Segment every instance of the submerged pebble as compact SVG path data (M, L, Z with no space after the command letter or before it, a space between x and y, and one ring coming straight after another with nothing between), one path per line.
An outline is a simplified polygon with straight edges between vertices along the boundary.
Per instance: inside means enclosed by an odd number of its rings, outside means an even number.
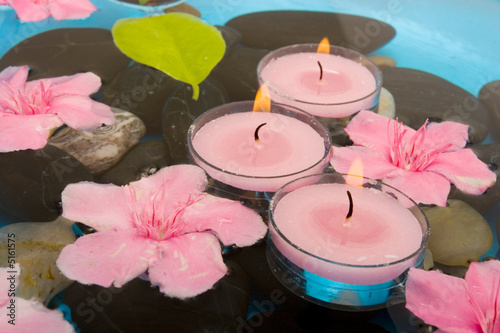
M61 251L65 246L74 242L76 238L72 228L73 222L62 217L58 217L55 221L42 223L38 222L27 222L12 224L0 228L0 267L8 267L7 252L8 239L15 240L15 262L20 264L21 268L21 273L19 277L19 284L16 290L16 296L28 299L36 299L47 304L51 299L55 295L70 285L73 281L65 277L59 270L56 265L56 261Z
M468 266L471 261L476 261L490 249L493 243L493 237L492 230L483 216L472 207L462 201L450 199L447 207L424 207L423 210L429 220L431 232L429 243L429 248L432 252L434 261L435 262L451 266Z

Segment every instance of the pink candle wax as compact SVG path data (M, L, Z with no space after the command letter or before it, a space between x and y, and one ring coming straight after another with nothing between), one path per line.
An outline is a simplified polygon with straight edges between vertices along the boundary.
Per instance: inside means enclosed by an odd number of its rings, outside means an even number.
M394 198L378 190L342 184L319 184L302 187L287 194L279 201L274 210L273 219L275 226L270 229L272 240L283 255L298 266L314 274L339 282L351 284L374 285L393 280L408 268L417 264L414 254L421 248L423 236L422 229L418 221L412 213ZM353 212L351 219L345 220L349 209L348 189L352 196ZM281 233L282 237L277 234L277 229Z
M277 102L294 106L302 109L316 116L328 118L339 118L348 116L360 110L372 108L378 98L378 83L373 73L360 63L339 55L310 52L300 52L287 54L275 57L271 54L267 60L262 59L260 67L260 81L267 84L271 93L271 99Z
M195 158L196 163L203 167L210 176L226 184L245 190L274 192L286 183L298 177L321 172L325 169L328 154L325 147L325 139L308 124L300 120L282 114L266 112L249 112L230 113L217 118L203 125L192 139L192 148L201 159ZM265 124L259 129L258 134L259 140L255 140L255 130L260 124Z

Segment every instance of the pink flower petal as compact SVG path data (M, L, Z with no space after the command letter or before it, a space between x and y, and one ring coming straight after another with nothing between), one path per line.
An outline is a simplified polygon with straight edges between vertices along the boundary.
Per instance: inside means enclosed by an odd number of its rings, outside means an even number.
M221 198L209 195L205 195L204 199L187 208L182 218L186 221L186 227L182 229L182 232L187 233L199 231L210 231L216 235L223 244L228 245L234 244L238 246L249 246L255 243L265 235L267 227L258 213L253 210L242 205L240 202Z
M34 80L27 83L27 87L29 85L37 86L41 80L46 87L50 87L52 93L52 97L55 97L63 95L90 95L98 91L101 85L101 81L100 77L90 72L82 73L69 76L64 76L47 79Z
M124 231L106 231L86 235L77 239L75 243L66 246L61 252L56 262L57 266L65 276L84 284L96 284L105 287L109 287L113 284L116 287L120 287L127 282L138 276L146 271L153 257L156 250L156 242L144 237L138 235L134 232Z
M132 218L130 207L128 206L125 193L122 187L110 184L99 184L88 182L82 182L74 184L68 184L61 194L62 202L63 216L73 221L83 223L99 231L116 230L135 230L135 225Z
M137 199L144 204L144 200L149 200L152 193L162 186L166 187L163 199L161 203L165 211L171 211L175 209L179 203L186 203L189 199L193 199L200 195L207 185L207 180L205 172L197 166L193 165L176 165L160 169L157 173L129 184L139 195Z
M75 331L72 325L63 318L63 313L57 310L52 310L45 308L41 302L35 301L30 301L18 297L14 298L16 309L15 326L8 323L11 318L5 315L9 313L6 305L0 307L0 311L3 315L0 321L0 332L23 332L27 333L31 332L44 333L70 333Z
M409 310L428 324L433 325L446 332L482 332L474 312L473 313L467 294L466 287L466 282L462 279L440 273L436 271L425 271L421 269L410 268L406 285L406 306Z
M468 285L469 292L478 308L477 316L482 328L484 332L500 332L500 261L496 260L489 260L491 261L479 262L472 262L466 274L465 279Z
M8 2L15 11L21 21L28 22L32 22L41 21L45 19L50 16L49 8L48 10L43 3L38 4L32 0L9 0Z
M0 112L0 152L7 152L19 150L32 149L36 150L44 147L50 134L53 129L60 127L63 123L57 116L49 114L31 115L21 115L1 114Z
M468 138L468 126L460 123L455 122L445 121L446 122L436 123L432 122L427 125L427 130L424 142L425 147L432 147L446 143L450 143L453 145L445 151L453 151L458 150L464 148L467 142Z
M184 299L184 298L193 297L206 291L211 288L214 284L226 274L227 268L222 260L220 244L216 237L208 233L194 233L183 235L169 239L160 243L161 248L160 260L152 264L149 270L149 277L151 282L160 287L160 291L169 296Z
M92 3L87 0L53 0L49 5L50 12L55 20L72 19L78 19L85 18L89 17L91 13L97 10L97 9Z
M18 88L23 87L26 82L28 76L29 70L28 66L10 66L0 72L0 82L4 81L8 84L13 88ZM0 91L2 88L0 85Z
M382 155L384 158L389 159L390 153L390 147L388 137L388 130L393 128L394 124L396 124L395 120L389 118L375 113L374 112L362 110L356 116L352 118L345 129L350 138L356 145L360 145L368 148ZM409 133L415 133L413 129L408 128Z
M482 194L487 189L491 187L496 182L496 174L490 170L487 165L478 159L474 152L470 149L463 149L453 152L444 153L440 155L428 166L426 171L432 171L440 174L449 179L457 188L466 193L476 195Z
M394 165L384 156L372 151L368 148L360 146L351 146L347 147L333 147L333 153L330 162L333 167L337 172L347 174L354 160L358 158L362 160L363 170L363 176L370 178L379 179L394 173L399 173L399 169Z
M88 96L68 95L53 98L50 103L50 112L58 115L65 124L77 130L93 130L99 127L103 124L109 125L114 124L115 120L114 115L109 107L92 100Z
M400 170L398 174L393 174L392 177L382 179L383 182L396 188L418 203L431 204L435 204L441 206L446 206L446 202L450 189L450 184L448 180L439 174L432 172L415 172Z

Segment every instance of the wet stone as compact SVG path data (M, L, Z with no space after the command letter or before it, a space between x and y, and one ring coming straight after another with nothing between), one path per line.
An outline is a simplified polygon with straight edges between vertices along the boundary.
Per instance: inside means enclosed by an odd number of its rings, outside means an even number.
M222 60L214 69L212 75L216 78L226 87L231 101L239 101L254 100L259 86L259 82L257 76L257 67L260 61L268 52L267 50L256 49L242 46L235 46L229 50Z
M500 143L488 143L490 144L478 145L472 145L468 148L472 149L479 159L488 165L491 170L497 174L497 182L490 188L480 195L475 195L467 194L459 190L454 186L451 187L449 198L462 200L470 205L481 213L500 201Z
M182 84L181 82L154 68L138 63L134 63L122 71L107 85L103 89L103 97L101 101L106 104L121 109L126 110L134 114L142 120L146 126L148 134L157 134L161 133L161 120L162 109L168 96L178 87Z
M11 234L15 234L15 261L21 265L21 273L19 277L19 284L16 290L16 296L28 299L35 299L48 304L52 297L73 283L73 281L65 277L59 270L55 264L60 252L65 246L74 242L76 238L72 228L73 222L69 220L60 217L52 222L27 222L12 224L0 228L0 267L8 267L8 250L7 252L8 239L7 235Z
M112 183L116 185L124 185L155 173L164 166L170 165L170 156L164 141L146 141L138 144L129 151L122 159L119 163L109 170L98 179L102 183Z
M355 50L365 54L374 51L389 42L395 35L395 29L386 23L370 18L345 14L309 11L270 11L251 13L236 17L227 22L226 26L232 27L242 33L242 44L251 47L271 50L294 44L311 43L319 43L324 37L328 37L330 43Z
M454 121L469 125L469 142L474 143L480 143L487 137L489 130L487 123L487 112L476 97L465 90L444 79L429 73L409 68L387 67L381 67L384 78L384 85L393 95L396 105L396 117L406 125L416 129L422 126L428 117L431 121Z
M248 306L250 292L246 276L238 265L232 262L226 262L229 269L228 274L216 283L213 289L190 299L181 300L168 297L161 293L157 287L152 287L150 282L137 278L127 283L121 288L105 288L93 285L88 286L76 283L68 288L64 297L64 303L70 307L72 318L82 333L93 332L169 332L183 333L199 332L230 333L237 332L237 326L240 321L244 321Z
M71 75L82 72L92 72L100 76L104 83L108 82L121 70L126 67L131 60L120 51L115 45L110 31L106 29L94 28L60 28L40 33L24 40L13 47L0 59L0 70L9 66L18 66L27 65L31 68L29 79L35 79Z
M490 249L493 243L493 236L492 231L489 225L482 215L466 203L459 200L448 200L448 207L442 207L438 206L432 207L424 207L423 210L429 220L431 232L429 243L429 248L432 252L434 261L435 262L450 266L467 266L472 261L476 261Z
M488 83L482 87L478 95L479 99L488 111L492 125L490 133L496 142L500 142L500 80L496 80Z
M228 102L227 92L221 84L215 79L208 78L200 84L200 94L198 100L192 100L192 90L191 86L186 84L181 86L168 97L162 112L162 120L163 136L170 154L172 164L188 163L187 133L189 128L195 119L203 113L210 109Z
M25 150L0 154L0 163L2 170L0 174L0 209L24 221L53 221L61 214L61 193L67 184L83 181L92 181L93 177L87 168L75 158L54 146L48 145L40 150Z
M146 130L144 124L140 119L129 112L113 108L116 120L115 125L103 126L93 131L78 131L71 128L67 127L54 134L48 141L50 145L55 146L73 156L89 169L92 174L96 175L104 172L113 166L136 144L144 137Z
M227 26L215 26L221 33L226 45L226 51L234 46L240 42L242 37L241 33L235 29Z
M396 60L393 58L388 56L382 55L374 55L367 57L372 61L379 67L395 67L397 64Z
M175 6L166 8L164 11L166 13L177 12L181 12L185 13L190 14L197 17L201 17L201 14L196 8L185 3L181 3Z
M394 98L392 95L386 88L382 87L381 90L379 99L379 103L377 113L378 113L387 117L391 118L395 118L396 112L396 107L395 103Z

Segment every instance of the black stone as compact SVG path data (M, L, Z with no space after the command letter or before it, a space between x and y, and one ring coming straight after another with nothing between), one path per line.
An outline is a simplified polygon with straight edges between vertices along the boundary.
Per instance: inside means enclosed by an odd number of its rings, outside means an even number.
M474 143L480 143L487 137L489 129L487 123L487 112L476 97L465 90L442 78L429 73L409 68L383 67L383 86L390 91L395 100L396 114L400 122L415 129L421 127L427 118L437 121L454 121L469 125L469 142Z
M117 75L110 84L106 85L103 89L103 96L101 102L133 113L145 123L148 134L161 134L161 121L162 109L168 96L183 83L154 68L138 63L134 63L126 68Z
M153 174L163 167L171 164L168 151L164 142L162 141L147 141L139 143L135 146L121 159L119 163L100 177L99 181L102 183L112 183L116 185L124 185L140 179L145 176Z
M251 13L236 17L227 22L226 25L234 28L242 33L242 44L250 47L273 50L282 47L294 44L311 43L318 43L327 36L331 44L349 48L365 54L374 51L389 42L395 35L395 29L388 24L372 18L336 13L280 10Z
M25 150L0 154L0 163L2 170L0 174L0 209L22 220L32 222L45 222L54 220L61 214L61 193L67 184L83 181L92 181L93 178L88 170L75 158L55 147L48 145L40 150Z
M255 290L255 294L260 296L256 303L263 304L269 304L270 301L273 305L273 310L279 311L283 310L294 316L304 312L311 306L311 303L298 296L282 284L276 277L268 265L266 254L266 241L263 240L253 246L241 248L231 251L227 254L227 258L238 263L249 277L252 284Z
M60 28L37 34L22 41L9 50L0 60L0 69L13 66L29 65L31 69L29 79L35 79L71 75L82 72L92 72L100 76L104 83L110 81L121 69L125 68L131 60L120 51L115 45L110 30L98 28Z
M200 91L198 100L192 100L192 86L185 84L181 86L169 96L164 106L162 113L162 120L163 136L167 145L171 158L172 164L188 163L187 133L189 128L193 122L198 116L212 108L228 102L227 91L216 79L208 78L199 85Z
M469 147L473 150L480 160L487 164L491 170L497 174L497 181L493 186L480 195L473 195L467 194L459 190L454 186L451 187L449 198L452 199L458 199L464 201L478 211L483 212L500 201L500 168L497 167L500 165L500 143L488 143L490 144L478 145L472 145Z
M72 319L83 333L88 332L104 332L108 333L117 332L198 332L231 333L236 332L237 323L243 321L247 312L249 297L249 285L246 277L239 266L232 262L227 262L229 273L215 284L214 288L198 296L185 300L170 298L159 292L158 288L151 286L150 282L137 278L127 283L121 288L105 288L93 285L88 286L76 283L69 287L64 297L64 303L70 307Z
M226 52L235 45L239 43L241 40L242 36L240 32L233 28L226 26L215 26L221 33L226 45Z
M216 78L226 87L231 101L239 101L254 100L259 86L257 75L257 66L260 60L269 52L265 50L252 48L241 46L236 46L229 50L222 60L213 70L212 75Z
M478 95L478 97L481 102L488 111L490 117L490 121L491 127L490 133L492 137L496 142L500 142L500 80L496 80L488 83L482 87Z

